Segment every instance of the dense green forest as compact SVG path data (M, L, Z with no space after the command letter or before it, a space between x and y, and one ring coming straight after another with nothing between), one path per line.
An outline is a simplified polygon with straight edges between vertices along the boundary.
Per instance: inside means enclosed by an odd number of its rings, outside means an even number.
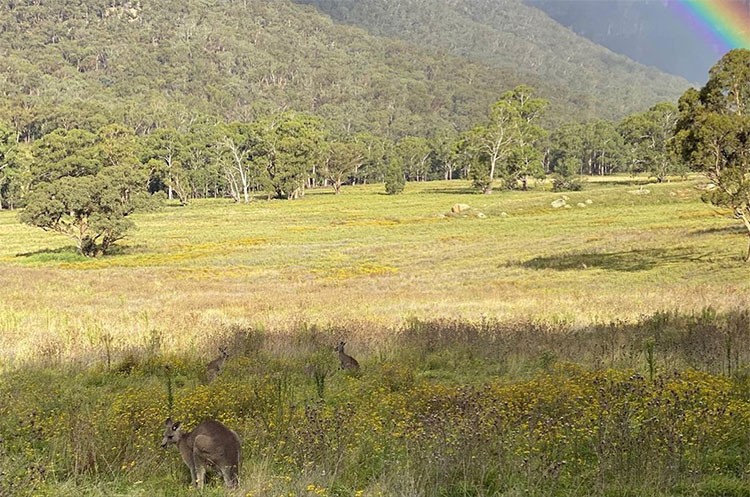
M365 28L372 34L400 39L428 49L439 49L451 54L519 75L524 82L538 88L543 96L557 100L556 92L563 92L560 104L565 103L576 109L576 115L563 111L569 117L585 117L618 118L663 100L673 100L688 86L685 80L642 65L579 36L550 18L540 10L515 0L294 0L300 3L315 5L338 21ZM558 119L561 112L553 112Z
M415 32L424 43L405 43L397 33L372 32L395 37L374 36L358 28L335 23L314 8L283 1L208 1L163 2L31 0L9 3L0 8L0 88L2 99L0 115L14 124L22 139L34 139L57 127L71 127L85 123L120 122L142 134L158 127L186 125L200 113L228 121L249 121L262 114L286 110L309 112L324 118L346 132L368 131L397 139L407 134L434 136L442 130L465 130L482 117L501 92L523 83L536 87L553 105L547 119L558 121L596 117L618 118L664 99L673 100L686 88L686 82L640 66L577 37L536 10L514 3L465 3L472 12L450 14L457 27L452 31L437 23L450 13L430 8L420 9L432 19L412 19L414 8L387 6L388 18L375 9L363 11L371 20L399 27L422 23L420 29L440 36L441 43ZM467 21L471 15L503 26L503 31ZM471 50L459 48L467 43L488 57L475 57ZM363 10L370 2L356 2Z

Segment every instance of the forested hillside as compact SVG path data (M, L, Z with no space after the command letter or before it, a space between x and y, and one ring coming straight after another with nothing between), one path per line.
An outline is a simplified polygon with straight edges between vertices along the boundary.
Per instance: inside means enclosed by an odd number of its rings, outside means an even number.
M686 80L634 62L575 34L532 6L525 5L516 0L295 0L301 3L313 4L340 22L364 27L373 34L398 38L425 47L437 48L493 67L512 71L531 84L541 88L543 97L552 95L543 87L565 88L566 99L590 116L617 118L663 100L674 100L687 86Z
M312 112L356 129L366 127L385 134L400 134L404 129L466 126L501 90L519 81L514 75L411 48L404 43L375 38L358 29L338 26L312 9L285 2L168 1L118 2L99 0L76 1L52 0L44 2L21 2L0 8L0 87L4 104L13 107L2 112L35 137L56 126L69 126L75 115L86 115L85 119L106 119L105 114L141 132L165 125L178 125L203 112L230 121L248 121L261 114L287 109ZM52 117L49 103L60 107Z
M281 1L196 1L28 0L3 4L0 13L0 119L11 120L22 139L34 139L56 128L83 124L92 129L105 122L118 121L142 133L163 126L181 126L203 113L228 121L249 121L260 115L286 109L310 112L325 118L344 131L369 131L397 138L406 134L433 135L441 129L466 129L480 117L501 92L520 83L532 84L552 100L551 120L617 116L655 101L676 97L684 82L640 67L580 39L535 10L512 2L456 4L440 8L401 1L401 9L380 9L387 4L359 0L346 17L358 20L377 34L399 34L397 30L411 26L415 39L453 52L453 57L437 50L369 34L358 28L336 24L312 7ZM503 33L492 27L501 24L509 29ZM467 60L462 54L487 62ZM474 56L484 50L488 57ZM427 17L413 17L419 11Z

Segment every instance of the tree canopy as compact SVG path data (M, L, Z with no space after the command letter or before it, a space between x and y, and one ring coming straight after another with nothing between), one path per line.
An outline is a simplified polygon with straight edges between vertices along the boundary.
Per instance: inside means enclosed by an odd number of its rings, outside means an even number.
M687 91L680 100L680 117L677 127L675 143L684 160L696 170L705 174L712 183L704 195L704 200L713 204L731 209L735 217L743 222L750 238L750 114L750 49L736 49L729 52L711 69L709 81L700 91L692 89ZM750 244L745 258L750 263Z

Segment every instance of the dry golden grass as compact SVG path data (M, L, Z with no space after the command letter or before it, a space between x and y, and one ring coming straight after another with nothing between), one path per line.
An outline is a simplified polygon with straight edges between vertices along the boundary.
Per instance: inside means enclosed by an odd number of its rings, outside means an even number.
M649 195L631 194L636 187L630 178L596 179L583 192L568 193L570 209L552 209L549 203L561 195L541 190L475 195L463 181L409 184L404 195L393 197L381 194L382 185L345 188L341 196L315 190L298 201L260 201L244 206L225 201L204 201L185 208L170 206L161 212L136 217L139 228L116 255L90 261L73 254L67 239L18 224L15 213L0 212L0 360L11 363L29 359L84 360L100 348L104 336L110 336L119 347L142 346L157 336L169 351L201 350L217 328L232 322L278 328L300 321L320 324L365 321L386 326L410 317L437 318L529 318L584 323L621 319L628 320L663 309L688 312L709 306L722 310L750 305L748 269L741 259L747 238L735 221L700 201L695 180L648 186ZM442 217L455 202L467 203L488 217ZM589 199L594 203L584 208L576 205Z

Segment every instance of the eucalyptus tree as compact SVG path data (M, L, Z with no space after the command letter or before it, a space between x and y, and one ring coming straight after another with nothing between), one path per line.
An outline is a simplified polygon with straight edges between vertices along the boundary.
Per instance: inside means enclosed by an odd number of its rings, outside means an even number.
M387 138L367 132L362 132L357 135L355 139L364 146L365 157L361 166L355 169L354 178L354 182L381 182L385 180L386 170L391 158L394 154L394 143Z
M671 103L661 103L653 106L647 111L626 117L619 125L618 129L628 148L630 163L634 165L637 172L645 171L652 175L659 182L663 182L669 174L677 172L679 163L671 145L671 140L674 134L679 115L678 107Z
M175 194L182 205L188 204L191 192L191 185L188 173L185 167L187 156L187 145L185 141L186 136L172 128L159 128L147 137L145 145L145 162L147 162L154 174L160 178L167 188L167 197L171 200Z
M432 150L426 138L415 136L406 136L399 141L396 146L396 152L400 157L404 171L409 180L418 181L423 181L427 179L429 169L429 165L428 161L432 152Z
M513 90L503 93L500 99L492 108L489 123L476 127L464 136L464 141L474 155L471 177L475 186L486 194L492 193L494 180L499 176L507 176L509 171L507 162L514 153L519 154L529 153L528 147L541 132L536 122L549 103L543 99L533 97L534 90L527 86L518 86Z
M454 179L455 172L459 167L459 157L458 150L456 146L457 134L451 131L441 130L437 135L430 140L430 147L432 151L432 165L429 171L433 177L441 177L445 180L450 180Z
M254 123L252 128L257 137L256 162L263 173L263 187L269 194L280 198L295 199L303 196L309 178L312 174L313 164L319 162L322 156L322 145L325 135L322 122L319 118L298 112L285 112L266 117Z
M258 183L259 177L263 172L255 159L260 146L261 140L253 125L244 123L232 123L217 128L214 137L214 147L217 152L216 156L230 195L235 202L242 202L249 203L252 199L252 188Z
M339 194L343 183L363 164L366 154L364 144L356 141L345 142L343 141L335 141L328 143L325 147L324 158L322 172L323 176L328 180L333 188L336 195Z
M675 144L685 161L695 170L703 172L711 183L703 196L704 201L730 209L736 219L740 220L746 228L749 240L745 260L750 263L750 49L736 49L729 52L710 70L708 83L700 90L688 89L679 101L680 118L676 128Z
M15 156L18 146L15 135L10 126L7 126L0 122L0 210L13 205L11 190L15 187L11 184L16 164Z
M67 236L74 240L78 252L89 257L105 253L134 226L128 217L138 210L157 207L160 199L148 194L148 171L138 159L138 145L133 132L117 124L100 128L96 134L77 130L54 132L44 137L34 149L34 179L24 209L19 216L22 222Z

